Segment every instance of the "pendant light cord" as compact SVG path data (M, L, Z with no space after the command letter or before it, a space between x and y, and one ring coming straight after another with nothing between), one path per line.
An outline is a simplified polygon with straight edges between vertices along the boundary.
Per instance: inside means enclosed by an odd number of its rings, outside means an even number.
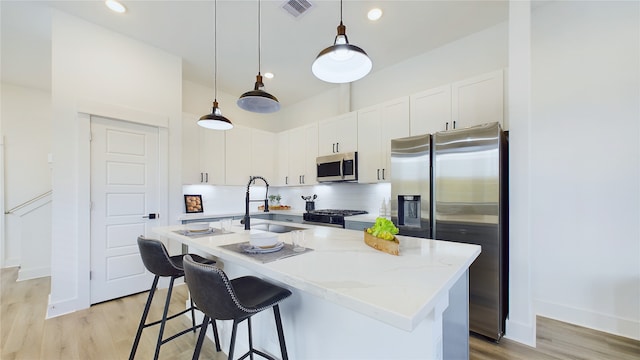
M343 17L343 4L342 0L340 0L340 21L342 25Z
M258 0L258 74L262 73L261 72L261 4L260 0Z
M217 100L217 1L218 0L214 1L214 98L216 102Z

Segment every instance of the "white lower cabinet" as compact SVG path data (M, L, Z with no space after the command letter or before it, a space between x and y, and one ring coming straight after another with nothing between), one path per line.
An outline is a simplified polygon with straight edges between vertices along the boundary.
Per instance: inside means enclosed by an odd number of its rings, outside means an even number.
M390 160L391 139L409 136L409 97L404 97L358 111L358 182L364 183L387 182L391 181Z
M200 184L225 185L225 132L203 128L197 125L198 116L191 114L183 113L182 140L182 180L184 184Z

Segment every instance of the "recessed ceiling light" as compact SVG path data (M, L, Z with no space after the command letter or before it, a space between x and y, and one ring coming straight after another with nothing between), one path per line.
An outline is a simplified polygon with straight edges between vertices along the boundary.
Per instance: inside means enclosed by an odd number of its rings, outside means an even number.
M375 9L371 9L368 13L367 16L370 20L375 21L381 18L382 14L382 10L378 8L373 8Z
M266 72L264 75L265 78L270 79L274 78L274 74L270 72Z
M106 6L113 11L118 13L122 13L126 12L126 8L123 4L116 0L106 0L105 3Z

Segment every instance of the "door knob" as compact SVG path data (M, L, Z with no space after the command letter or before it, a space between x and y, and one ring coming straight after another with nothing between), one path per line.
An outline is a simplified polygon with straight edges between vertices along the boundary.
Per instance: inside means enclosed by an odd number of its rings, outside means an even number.
M147 216L143 216L143 218L154 219L159 218L159 214L153 213L148 214Z

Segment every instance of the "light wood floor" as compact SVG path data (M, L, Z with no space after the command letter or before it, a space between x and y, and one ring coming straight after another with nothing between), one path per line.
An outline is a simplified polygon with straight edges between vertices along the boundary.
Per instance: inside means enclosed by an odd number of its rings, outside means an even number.
M127 359L147 294L143 293L95 305L88 309L51 319L45 320L47 301L50 290L49 277L21 282L16 282L17 268L0 270L0 360L19 359L33 360L40 359L83 359ZM471 360L514 360L601 359L640 360L640 342L540 317L537 324L537 348L533 348L505 339L496 344L471 336L470 341ZM187 334L161 346L160 359L191 359L197 335ZM135 359L152 359L157 333L156 327L145 329ZM183 308L187 297L186 288L183 284L175 289L170 311L178 311ZM224 353L216 353L214 344L206 339L200 359L226 360ZM160 317L166 290L159 290L149 316L155 319ZM189 320L178 318L168 324L165 334L172 334L189 325Z

